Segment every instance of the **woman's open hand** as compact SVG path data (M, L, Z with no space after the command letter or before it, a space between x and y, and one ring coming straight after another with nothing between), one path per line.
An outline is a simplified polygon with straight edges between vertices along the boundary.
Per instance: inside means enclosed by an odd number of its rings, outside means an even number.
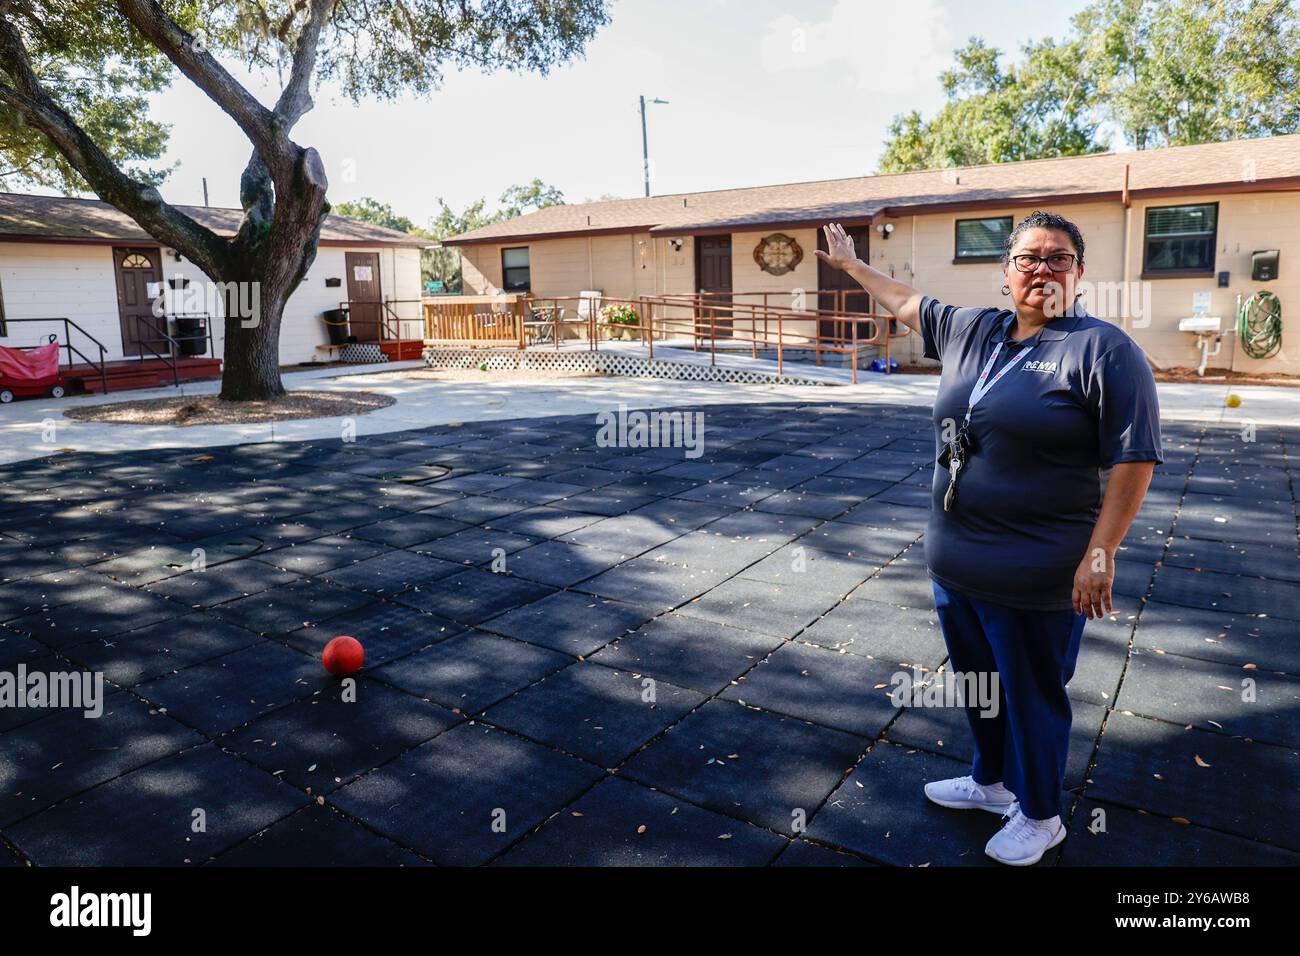
M1099 619L1106 613L1112 613L1112 588L1115 570L1114 555L1100 548L1092 548L1086 553L1076 569L1073 587L1073 605L1076 613L1086 613L1089 619L1095 618Z
M835 268L842 270L846 269L858 259L852 238L848 236L841 225L837 223L829 223L823 227L827 242L828 251L815 250L815 255Z

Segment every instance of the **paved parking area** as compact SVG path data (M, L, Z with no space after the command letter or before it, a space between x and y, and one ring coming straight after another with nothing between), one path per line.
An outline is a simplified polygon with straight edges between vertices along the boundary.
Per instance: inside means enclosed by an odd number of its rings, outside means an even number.
M923 781L968 772L969 733L955 708L894 707L888 696L896 672L945 664L922 554L933 444L927 408L802 402L708 406L701 457L677 448L600 447L593 414L447 425L359 439L61 456L0 467L0 672L103 674L103 713L0 706L0 864L494 864L992 865L982 852L999 819L935 808L920 793ZM1167 424L1167 456L1123 551L1114 619L1089 623L1071 693L1076 727L1067 777L1070 837L1039 865L1300 863L1300 590L1294 482L1300 431L1268 425L1246 443L1236 425ZM353 696L319 666L320 648L337 633L358 636L368 655Z

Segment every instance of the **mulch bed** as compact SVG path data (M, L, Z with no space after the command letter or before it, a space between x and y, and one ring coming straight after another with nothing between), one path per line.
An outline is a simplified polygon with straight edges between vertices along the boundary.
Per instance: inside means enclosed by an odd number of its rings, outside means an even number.
M214 395L130 401L81 407L65 411L65 417L79 421L104 422L118 424L191 426L202 425L235 424L359 415L395 404L396 399L390 396L364 391L334 392L295 391L275 400L251 402L227 402Z

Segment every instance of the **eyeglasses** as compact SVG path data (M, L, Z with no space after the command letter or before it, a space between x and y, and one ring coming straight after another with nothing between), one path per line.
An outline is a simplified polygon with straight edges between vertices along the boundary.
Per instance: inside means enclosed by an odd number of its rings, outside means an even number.
M1023 254L1010 257L1017 270L1022 273L1031 273L1037 270L1039 263L1046 261L1051 272L1056 273L1068 272L1072 269L1077 256L1073 254L1059 253L1044 257L1028 254Z

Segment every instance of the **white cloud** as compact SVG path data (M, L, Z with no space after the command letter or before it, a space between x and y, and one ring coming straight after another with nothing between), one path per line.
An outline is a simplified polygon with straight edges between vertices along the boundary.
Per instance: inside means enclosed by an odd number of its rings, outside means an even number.
M769 21L762 42L762 64L767 73L776 74L840 67L850 72L856 88L884 94L915 90L919 82L932 84L936 75L951 64L953 45L946 21L947 15L936 0L910 0L905 4L858 0L838 0L824 21L803 20L790 13Z

